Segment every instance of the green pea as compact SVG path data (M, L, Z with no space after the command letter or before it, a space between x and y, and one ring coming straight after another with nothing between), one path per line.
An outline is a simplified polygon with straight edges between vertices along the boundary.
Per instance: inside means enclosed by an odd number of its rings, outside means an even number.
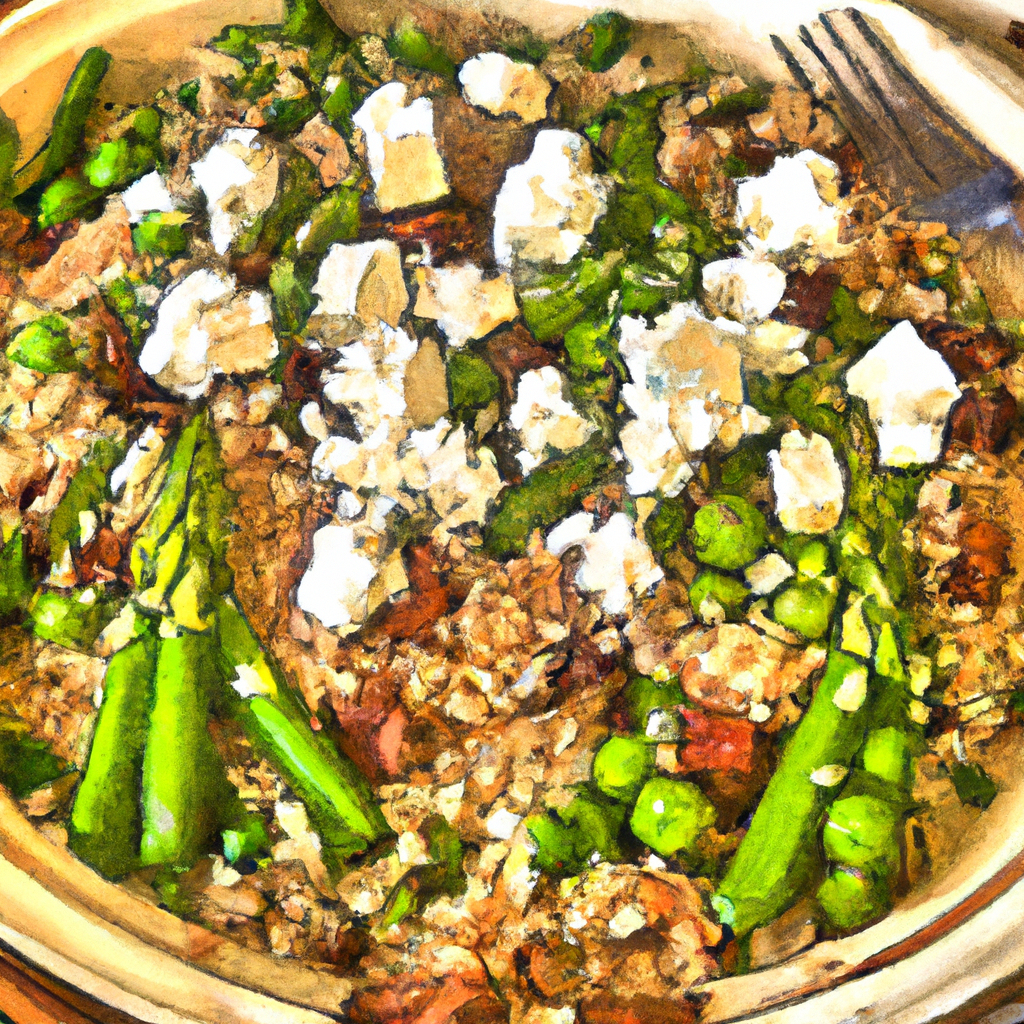
M829 567L829 551L827 545L820 541L812 541L804 546L797 559L796 568L801 575L812 578L816 578L825 574Z
M799 633L808 639L815 639L822 636L828 630L836 597L824 587L816 583L808 582L789 586L776 597L773 604L773 616L780 625Z
M608 740L598 751L594 761L592 773L595 783L601 791L614 798L627 801L635 798L652 771L654 762L650 745L637 738L616 736Z
M662 682L647 676L638 676L632 680L625 690L625 695L629 710L632 727L642 733L646 730L648 719L651 711L657 708L674 707L683 702L683 693L677 679L673 678Z
M692 853L699 837L715 820L716 814L714 807L700 789L692 783L655 777L642 788L630 820L630 826L635 836L661 856Z
M743 607L750 593L742 583L730 577L709 571L705 571L699 575L690 588L689 597L693 610L703 622L715 617L719 607L730 622L742 619Z
M93 587L66 592L46 591L38 594L29 609L33 622L33 630L38 637L72 649L87 651L91 648L98 636L114 616L115 610L111 602Z
M848 932L859 928L884 915L890 908L890 900L884 888L859 874L840 869L828 876L819 888L817 894L818 901L828 921L837 931Z
M898 868L900 854L897 833L900 816L893 804L869 795L858 795L838 799L830 807L823 833L823 843L826 854L831 861L852 868L882 871Z
M697 558L706 564L728 570L740 569L754 562L766 545L768 537L767 523L763 514L746 500L735 495L722 495L719 499L704 506L696 512L690 534Z
M571 874L579 870L572 833L565 825L548 815L534 815L526 819L525 826L537 849L534 858L534 862L537 868L550 874L562 875Z

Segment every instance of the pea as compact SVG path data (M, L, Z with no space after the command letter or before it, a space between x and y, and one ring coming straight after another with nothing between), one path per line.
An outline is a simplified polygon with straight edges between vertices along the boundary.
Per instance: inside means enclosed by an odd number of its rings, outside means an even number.
M773 606L773 612L775 619L780 625L799 633L808 639L815 639L822 636L828 629L835 600L834 596L824 587L816 583L809 582L795 584L782 591L775 599Z
M869 794L840 798L831 805L823 834L823 843L826 854L831 861L851 868L880 870L898 866L899 848L896 834L900 816L892 804Z
M642 789L630 820L630 825L635 836L661 856L669 856L693 852L700 834L714 822L716 815L714 807L700 789L692 783L661 778L656 778L649 781Z
M595 757L592 774L597 787L609 796L622 800L631 800L635 798L654 768L651 747L640 739L616 736L608 740L600 749Z
M888 911L891 902L884 889L860 874L840 869L829 875L818 889L817 898L826 917L835 930L845 933L858 928L880 917Z
M767 523L762 513L743 498L732 495L722 495L719 499L704 506L695 514L690 536L697 558L705 564L728 570L740 569L754 562L766 545L768 536Z

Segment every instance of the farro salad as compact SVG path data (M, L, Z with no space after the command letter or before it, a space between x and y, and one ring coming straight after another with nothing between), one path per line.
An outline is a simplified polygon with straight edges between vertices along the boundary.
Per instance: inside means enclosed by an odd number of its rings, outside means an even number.
M283 25L230 26L192 57L201 72L134 108L103 100L109 54L90 48L70 78L41 152L21 153L16 126L0 111L0 779L43 833L134 894L251 948L359 979L348 1012L354 1021L528 1021L695 1020L698 982L779 962L816 942L866 927L946 867L999 790L1021 709L1020 550L1020 324L994 320L956 238L877 187L825 100L792 83L751 82L703 65L669 78L648 48L650 33L617 13L599 13L557 43L544 42L513 22L450 24L436 12L400 19L386 36L345 34L313 0L293 0Z

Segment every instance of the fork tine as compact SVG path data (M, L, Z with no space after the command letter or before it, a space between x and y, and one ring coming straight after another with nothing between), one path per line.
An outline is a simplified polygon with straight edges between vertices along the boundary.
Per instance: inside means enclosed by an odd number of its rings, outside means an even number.
M1008 167L990 153L938 105L862 13L852 8L823 12L815 22L802 26L792 47L773 37L773 44L798 81L824 82L859 150L881 184L888 187L897 201L913 199L919 208L961 217L971 212L964 207L1005 203L1013 177Z

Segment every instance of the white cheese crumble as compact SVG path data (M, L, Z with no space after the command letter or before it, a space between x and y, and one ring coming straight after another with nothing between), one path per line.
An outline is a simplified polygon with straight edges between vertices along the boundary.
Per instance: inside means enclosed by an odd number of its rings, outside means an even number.
M808 438L798 429L782 435L780 449L769 452L770 474L777 516L787 531L797 533L824 533L835 527L841 519L845 497L845 485L842 473L831 444L824 436L814 433Z
M548 534L547 547L556 557L577 544L583 548L584 557L577 571L575 580L580 589L589 592L603 592L602 608L609 615L626 614L631 610L634 598L640 597L665 575L656 563L646 543L636 535L633 523L625 513L619 512L612 515L604 526L593 533L593 518L586 513L580 513L555 526Z
M747 242L757 251L781 252L805 244L811 251L821 255L832 255L837 251L840 210L833 203L838 197L838 168L833 162L810 150L805 150L792 157L778 157L766 175L741 180L737 187L736 223L747 235Z
M142 220L148 212L172 212L175 208L174 200L159 172L154 170L140 178L127 188L121 195L121 199L128 212L130 223L136 223Z
M517 387L517 399L509 412L509 422L519 433L524 448L515 456L527 475L544 461L551 452L567 452L582 445L597 427L583 418L563 396L565 381L561 373L552 365L525 372L520 378Z
M516 62L502 53L486 52L473 57L462 65L458 76L464 99L469 103L495 115L512 113L526 123L542 120L547 114L547 99L552 87L548 79L533 64Z
M782 300L787 281L785 273L767 260L741 256L707 263L701 272L706 305L713 314L725 316L743 323L753 325L768 318Z
M865 400L878 437L880 465L898 467L935 462L939 458L950 408L961 394L954 375L940 354L926 346L911 323L905 319L891 329L845 375L850 393Z
M544 129L537 134L531 155L524 163L509 168L495 203L494 216L494 251L497 264L508 267L515 261L567 263L578 253L596 221L606 210L607 187L603 179L593 174L592 156L586 139L574 132L558 129Z
M260 133L254 129L233 128L225 132L220 141L211 148L203 158L191 165L192 179L205 194L210 222L210 236L216 253L225 255L240 231L271 205L276 195L279 173L279 158L258 139Z
M435 201L449 192L442 159L435 145L432 101L426 97L419 97L406 105L407 87L401 82L389 82L370 94L353 116L353 124L364 133L370 174L374 183L376 204L382 212Z

